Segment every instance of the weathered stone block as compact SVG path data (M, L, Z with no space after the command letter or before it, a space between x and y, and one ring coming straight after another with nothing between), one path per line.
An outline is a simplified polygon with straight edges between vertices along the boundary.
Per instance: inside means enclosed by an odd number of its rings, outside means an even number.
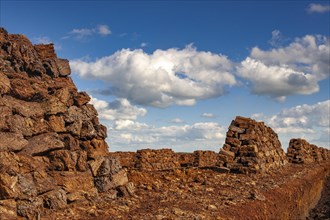
M78 106L82 106L86 104L90 101L90 99L89 95L85 92L79 92L77 96L74 99L76 105Z
M124 169L123 169L118 172L112 175L111 178L112 181L116 187L119 186L120 186L124 185L128 183L128 179L126 170Z
M129 196L133 196L135 191L135 188L133 183L131 182L127 183L127 184L123 186L119 186L118 188L119 192L119 196L125 196L123 197Z
M0 94L4 94L8 93L11 89L11 85L10 81L6 75L4 73L0 72Z
M64 132L66 131L64 118L63 116L59 116L51 115L49 118L49 124L51 129L55 132Z
M24 200L18 200L17 203L17 214L28 219L40 219L43 206L43 201L41 198L35 197L36 198L31 198Z
M117 158L105 157L101 165L97 171L97 176L111 175L117 173L121 170L121 166L120 162Z
M67 112L67 106L58 99L57 97L53 96L51 97L50 97L44 106L45 106L44 108L47 115L55 115L60 113L64 113Z
M15 175L10 175L6 173L0 173L0 201L3 199L9 199L16 198L18 194L18 192L16 192L14 188L18 181L18 177Z
M80 190L81 191L89 192L93 187L94 189L94 182L91 173L88 171L84 172L64 171L58 172L60 171L53 171L49 173L53 178L56 184L56 185L60 186L68 193L73 193Z
M23 153L25 154L34 156L35 155L40 155L52 150L65 148L63 143L59 138L58 134L56 133L45 133L47 134L42 134L35 136L30 139L29 138L28 145L19 153Z
M5 105L6 106L10 107L14 113L19 115L23 117L36 118L41 118L43 117L45 112L41 103L29 101L31 102L29 102L22 100L13 98L15 97L7 96L6 95L2 97L2 98Z
M76 151L64 150L56 150L58 151L53 151L49 153L50 161L50 169L52 170L65 171L85 171L88 169L87 162L87 154L85 151L81 150Z
M23 135L18 133L4 132L0 132L0 151L13 151L17 152L21 150L28 145L28 141L25 139L24 139Z
M96 137L97 133L91 121L84 121L82 124L80 135L81 138L89 139L89 140L95 137Z
M73 137L72 135L68 134L59 134L59 136L62 142L64 143L65 149L66 149L73 151L82 149L80 147L79 140Z
M21 79L14 79L12 80L11 81L11 86L12 92L14 96L24 100L31 100L34 96L36 93L34 89L30 83L25 80Z
M111 189L115 189L116 185L114 183L110 178L110 176L98 176L100 177L95 177L94 179L95 187L97 188L98 192L105 192Z
M67 105L65 106L71 106L73 105L73 101L72 94L70 92L69 88L65 87L66 88L62 88L57 90L56 91L54 95L59 99L59 101L65 104Z
M222 155L229 157L235 158L233 157L235 157L235 153L227 150L221 149L219 153Z
M67 203L67 197L66 192L62 189L58 189L46 193L42 195L43 202L43 206L46 208L51 209L61 209L66 207Z
M17 214L16 201L13 199L10 199L6 200L0 200L0 212L1 220L7 220L16 219L18 218Z
M229 127L229 130L239 133L244 133L245 131L245 129L232 125Z
M71 73L70 64L69 66L69 61L67 59L63 59L57 58L56 61L57 66L58 70L60 76L64 77L70 75Z
M240 140L239 140L235 138L227 137L225 141L225 143L231 145L235 147L239 147L241 144Z

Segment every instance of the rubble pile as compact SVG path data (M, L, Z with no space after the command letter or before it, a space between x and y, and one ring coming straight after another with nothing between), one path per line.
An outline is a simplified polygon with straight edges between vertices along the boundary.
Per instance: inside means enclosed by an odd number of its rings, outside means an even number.
M277 135L270 127L265 126L263 122L257 122L251 119L238 116L232 122L227 133L225 143L219 154L220 165L230 168L231 172L246 173L254 173L267 171L270 169L280 167L286 164L287 162L286 156L282 148Z
M330 159L330 151L324 148L320 148L315 145L308 143L306 140L298 138L299 139L291 139L289 143L289 147L287 151L287 155L289 162L294 163L312 163L317 161L328 160Z
M17 215L30 219L39 219L46 210L61 209L69 203L94 198L101 192L112 191L113 198L128 191L132 193L132 187L127 178L126 171L122 169L118 161L108 155L108 146L104 140L107 134L106 127L99 123L96 110L92 105L88 104L90 97L84 92L78 92L72 80L69 76L70 70L68 60L57 58L53 44L43 45L34 45L23 35L8 34L6 30L0 28L0 209L2 218L15 219Z

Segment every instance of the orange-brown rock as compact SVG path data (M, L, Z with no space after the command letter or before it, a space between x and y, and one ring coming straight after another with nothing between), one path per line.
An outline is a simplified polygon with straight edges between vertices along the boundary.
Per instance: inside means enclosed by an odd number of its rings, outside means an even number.
M111 152L110 155L118 158L119 159L122 166L129 169L133 169L135 168L136 160L137 160L136 156L136 152L122 152L119 151L115 152Z
M106 127L100 124L94 107L88 103L90 99L86 92L78 92L70 76L70 68L68 60L57 58L53 45L33 45L25 36L8 34L4 29L0 29L0 219L278 219L304 219L319 199L323 186L330 186L324 182L329 173L329 150L295 141L288 155L290 161L294 161L301 156L304 163L298 165L291 163L284 167L287 161L275 132L264 124L247 118L237 117L231 124L227 133L226 141L219 153L208 151L196 151L192 153L176 153L169 149L153 150L149 149L126 153L122 152L109 153L105 139L107 135ZM316 217L326 216L330 208L326 206L329 196L325 192L325 207L316 207L325 214ZM257 173L253 175L243 175L235 173ZM328 187L323 190L329 192ZM125 198L114 199L121 196ZM123 170L121 163L125 166Z
M315 145L308 143L306 140L298 138L298 139L290 139L287 155L289 162L296 163L312 163L316 161L319 161L326 160L330 159L330 151L324 148L320 148Z
M213 167L218 166L218 154L212 151L195 151L194 154L194 166L197 167Z
M126 170L122 168L118 160L108 155L108 146L105 141L107 131L105 127L99 123L95 108L89 104L90 98L87 93L78 91L69 75L71 71L68 60L58 58L55 52L53 44L43 45L34 45L23 35L8 34L6 30L0 27L0 172L0 219L16 219L20 217L31 219L48 218L44 216L45 210L56 210L65 208L68 204L80 201L96 201L102 192L110 194L109 199L134 193L134 186L128 181ZM91 166L97 159L102 161L99 167Z
M180 164L178 158L178 156L170 149L164 149L156 150L147 149L143 150L138 150L137 153L137 162L135 166L137 168L143 170L168 170L173 169L180 168Z
M265 126L263 122L257 122L251 119L238 116L232 122L228 130L224 146L219 153L219 164L224 166L230 168L232 172L247 173L253 173L262 172L283 166L287 163L287 159L277 135L270 127Z

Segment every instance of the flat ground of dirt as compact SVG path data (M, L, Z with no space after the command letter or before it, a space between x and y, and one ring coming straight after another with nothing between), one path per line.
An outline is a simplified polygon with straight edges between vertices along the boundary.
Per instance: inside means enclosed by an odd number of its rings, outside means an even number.
M89 203L73 203L66 209L56 213L48 212L48 216L53 219L161 219L237 219L237 212L241 212L240 216L246 212L246 216L255 216L255 219L262 219L258 218L259 214L264 211L264 204L274 204L274 212L277 204L285 205L288 202L285 197L280 198L275 194L280 192L284 195L291 192L294 187L305 182L307 176L315 175L316 170L321 171L327 169L329 163L305 165L288 165L284 168L263 174L253 174L249 175L239 174L226 174L211 170L190 168L166 171L143 172L135 170L128 171L130 180L135 184L136 190L135 196L131 197L125 197L114 200L108 199L105 193L97 200L91 198ZM323 198L324 202L321 210L315 210L314 214L325 209L329 210L329 196ZM248 207L256 207L258 208L249 209ZM253 217L247 217L247 219L254 219ZM297 185L289 185L293 182ZM273 219L277 219L275 213ZM256 210L260 210L260 213L256 212ZM325 211L325 215L330 214ZM329 189L326 193L329 195Z

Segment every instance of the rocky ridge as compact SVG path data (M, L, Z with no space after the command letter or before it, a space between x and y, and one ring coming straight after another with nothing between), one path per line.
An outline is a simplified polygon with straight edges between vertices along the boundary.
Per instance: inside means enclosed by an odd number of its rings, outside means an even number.
M64 208L69 204L84 200L89 201L97 200L100 193L107 192L108 198L115 198L121 195L132 194L134 187L128 180L126 170L122 168L118 160L108 155L108 146L105 140L107 133L106 127L99 123L96 110L92 105L88 104L90 98L87 93L78 91L69 75L71 71L68 60L57 58L53 44L43 45L33 45L24 35L14 34L8 34L6 30L1 27L0 32L0 207L1 219L14 219L20 216L29 219L39 219L44 216L47 210L55 210Z

